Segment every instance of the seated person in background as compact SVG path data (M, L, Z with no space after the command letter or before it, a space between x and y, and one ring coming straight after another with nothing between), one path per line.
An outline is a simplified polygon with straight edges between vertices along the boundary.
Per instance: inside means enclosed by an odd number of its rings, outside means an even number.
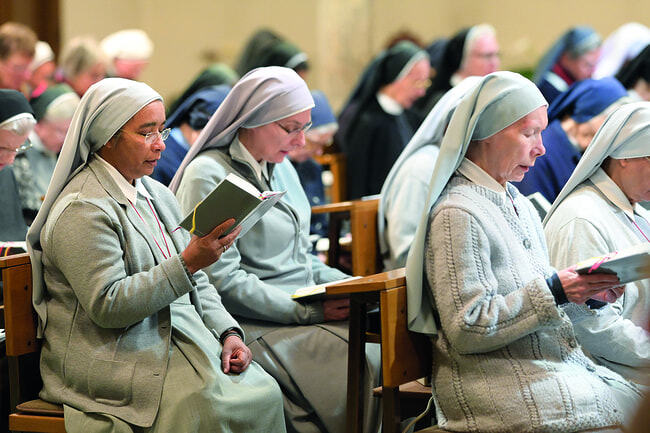
M22 210L27 224L30 225L39 209L46 192L56 164L58 156L74 113L80 100L76 93L68 86L63 83L52 86L30 101L37 123L29 137L32 147L16 157L14 165L14 171L18 184Z
M533 80L550 105L562 93L566 92L571 85L579 81L591 78L599 58L601 41L600 35L590 27L584 26L578 26L567 31L557 40L541 59L534 73Z
M622 25L609 35L602 44L598 61L592 77L596 79L613 76L617 75L621 68L637 56L650 42L650 30L646 25L635 22L631 22Z
M407 292L409 329L433 336L433 390L439 427L450 431L506 432L559 431L563 432L594 431L627 422L640 402L641 391L616 373L589 360L576 341L571 321L558 306L568 302L579 304L619 284L617 276L607 274L579 275L570 268L557 272L550 266L542 227L536 209L509 182L523 178L527 166L544 153L541 132L547 124L545 99L534 84L520 75L509 72L496 72L485 77L457 106L442 141L428 201L433 206L423 213L407 262Z
M104 38L100 43L100 47L104 52L108 59L109 64L108 71L109 75L134 80L138 80L143 70L146 68L153 53L153 43L144 30L136 29L128 29L119 31L111 34Z
M279 66L293 69L301 78L306 79L310 67L307 54L295 45L269 29L260 29L251 36L241 53L237 63L236 69L237 73L241 76L258 67Z
M640 52L638 56L633 59L620 70L616 77L627 90L629 95L636 101L650 101L650 43Z
M415 101L424 95L429 82L429 62L427 53L409 41L403 41L384 51L373 60L363 73L353 93L339 116L340 129L336 135L336 140L346 157L347 189L348 199L357 199L364 196L378 194L387 175L395 161L413 135L414 131L409 122L404 110L410 108Z
M12 164L16 155L27 147L26 141L36 122L33 115L33 111L25 97L19 91L7 89L0 89L0 241L24 241L27 230L22 214L19 195Z
M229 311L235 314L245 333L254 357L279 383L284 395L285 418L290 432L343 432L345 428L347 346L349 305L346 299L305 302L298 302L290 298L296 289L346 278L345 274L324 264L312 254L309 238L310 207L295 170L286 156L293 148L305 146L305 131L311 124L310 110L315 104L305 83L291 68L265 67L250 71L235 85L186 156L169 188L175 191L184 212L188 213L228 174L233 173L247 180L259 190L286 190L286 194L243 236L207 272ZM368 407L365 423L369 431L375 431L378 417L371 390L378 380L379 354L374 344L368 348L367 383L364 398Z
M325 192L322 177L322 168L319 163L315 161L312 157L322 155L324 147L332 145L334 135L338 129L338 124L324 92L319 91L311 91L315 106L311 111L312 126L305 134L305 146L295 148L289 152L289 157L297 173L302 186L311 206L325 204ZM310 233L323 237L327 235L327 216L323 214L311 214Z
M196 76L179 97L170 104L167 113L170 114L175 112L181 104L182 104L191 96L203 88L221 85L225 84L231 87L236 83L239 77L235 71L227 65L223 63L214 63L203 70Z
M481 24L460 30L450 39L439 45L437 49L441 54L435 65L431 65L437 70L431 86L427 90L425 96L415 102L412 110L417 116L417 123L413 125L417 128L441 97L450 89L455 86L465 78L471 76L484 76L500 69L500 57L499 46L494 27L488 24Z
M106 75L108 65L108 61L104 53L94 38L89 36L72 38L66 43L60 56L60 71L57 81L64 82L70 86L80 97L84 94L91 85L103 79Z
M650 200L650 101L625 105L614 112L600 129L545 219L545 230L551 264L559 269L592 257L603 255L639 244L650 242L650 212L639 205L640 201ZM584 305L570 304L564 309L572 320L577 338L585 350L599 363L638 383L650 386L650 330L646 327L650 318L650 278L624 285L624 295L614 303L604 304L599 308L591 309Z
M413 240L421 215L425 208L429 184L439 151L439 145L452 114L462 97L479 82L479 77L468 77L445 94L436 104L393 166L382 188L377 223L378 235L385 271L405 267L408 252Z
M54 82L54 77L56 69L55 56L49 44L44 41L38 41L35 46L35 53L32 61L29 66L30 76L28 83L30 90L30 98L33 98L35 94L40 94L49 86Z
M148 177L165 146L162 140L165 117L162 97L144 83L111 77L92 86L82 100L74 117L45 200L27 237L32 266L34 304L45 341L41 351L42 399L63 404L67 433L107 431L192 432L284 432L280 391L276 382L251 360L251 351L244 345L242 329L221 304L221 298L200 269L218 260L239 233L238 229L219 240L219 236L233 221L222 224L204 238L190 237L184 230L173 231L181 217L176 200L167 188Z
M27 80L30 78L30 71L29 67L34 55L37 38L35 33L28 27L22 24L14 22L6 22L0 26L0 89L11 89L25 92Z
M628 101L625 90L616 79L610 77L598 80L587 79L577 83L551 103L548 112L549 127L541 133L547 153L537 159L535 165L530 167L522 181L512 183L526 196L539 191L549 202L553 202L571 175L582 155L606 117L619 106Z
M171 129L169 137L165 141L166 148L153 172L152 177L165 185L169 185L175 173L187 152L196 140L212 115L223 101L232 87L226 85L220 85L201 89L187 99L168 117L166 126Z

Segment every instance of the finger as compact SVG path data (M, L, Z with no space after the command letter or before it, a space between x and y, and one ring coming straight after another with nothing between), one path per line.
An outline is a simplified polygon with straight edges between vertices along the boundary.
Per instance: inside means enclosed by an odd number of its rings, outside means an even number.
M218 238L224 233L235 223L235 219L234 218L230 218L217 226L207 235L214 238Z
M230 370L230 365L232 353L230 349L223 348L221 356L222 362L222 368L224 373L228 373Z
M620 283L619 277L614 274L602 273L595 274L585 275L582 278L590 284L597 283L609 283L613 284Z
M238 226L230 233L221 240L224 241L229 245L232 244L240 233L243 227L239 226Z

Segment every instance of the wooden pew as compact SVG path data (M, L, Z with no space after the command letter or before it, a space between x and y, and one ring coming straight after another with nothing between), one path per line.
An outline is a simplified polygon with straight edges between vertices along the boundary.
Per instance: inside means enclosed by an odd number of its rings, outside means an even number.
M337 267L342 248L339 242L340 232L343 220L349 219L352 239L351 249L353 274L363 276L374 274L380 271L382 267L380 254L378 250L377 227L377 215L379 203L379 199L358 200L315 206L311 208L313 213L330 213L329 228L329 236L328 265Z
M364 380L363 362L366 342L379 342L381 346L383 410L383 433L395 433L400 431L402 394L408 393L413 387L418 388L411 383L420 377L430 376L432 367L432 349L430 339L424 335L410 332L407 328L406 301L406 281L404 267L396 270L373 275L356 280L326 287L327 293L334 295L348 294L350 298L349 345L348 354L348 390L346 432L362 432L363 408L361 387ZM380 308L380 335L366 333L366 316L368 305L378 301ZM421 387L413 391L420 395L424 392L427 396L431 395L431 388ZM435 425L422 431L429 433L442 432Z
M65 433L63 407L38 399L38 393L42 386L39 367L40 344L36 337L36 315L32 305L32 289L31 266L28 254L24 253L0 258L0 269L2 273L4 304L4 314L6 337L6 350L9 363L9 378L11 414L9 416L9 431L25 432Z
M336 203L344 201L347 197L346 184L346 164L345 155L342 153L328 153L314 157L314 160L324 167L328 167L333 177L333 182L329 190L330 199L332 203Z

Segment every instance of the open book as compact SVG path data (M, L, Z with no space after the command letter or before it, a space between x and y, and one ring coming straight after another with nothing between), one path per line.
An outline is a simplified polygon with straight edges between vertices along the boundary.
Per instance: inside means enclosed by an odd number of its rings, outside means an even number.
M253 185L237 175L230 173L200 202L195 206L194 210L184 218L180 225L191 233L201 237L209 233L218 225L231 218L235 218L235 224L222 235L223 237L239 226L243 227L239 236L243 236L287 191L277 192L269 191L261 192Z
M610 253L606 255L597 257L593 257L580 262L576 266L576 271L581 274L603 273L616 274L621 282L623 284L648 278L650 278L650 243L644 243L619 251Z
M292 296L291 294L292 299L303 302L310 302L323 299L327 297L326 290L326 286L329 286L346 282L361 278L360 276L355 276L347 278L333 281L323 284L305 287L296 290Z

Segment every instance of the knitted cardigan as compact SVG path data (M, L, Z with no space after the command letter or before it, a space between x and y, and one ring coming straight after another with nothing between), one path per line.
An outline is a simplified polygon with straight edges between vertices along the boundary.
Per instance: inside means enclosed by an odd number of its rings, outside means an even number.
M426 279L432 291L441 331L434 339L433 384L439 426L454 431L534 432L549 431L571 432L620 424L639 399L639 390L616 373L596 365L584 355L576 340L570 319L557 307L545 279L555 272L550 265L541 223L534 208L512 185L507 184L510 200L457 174L452 178L431 213L425 260Z

